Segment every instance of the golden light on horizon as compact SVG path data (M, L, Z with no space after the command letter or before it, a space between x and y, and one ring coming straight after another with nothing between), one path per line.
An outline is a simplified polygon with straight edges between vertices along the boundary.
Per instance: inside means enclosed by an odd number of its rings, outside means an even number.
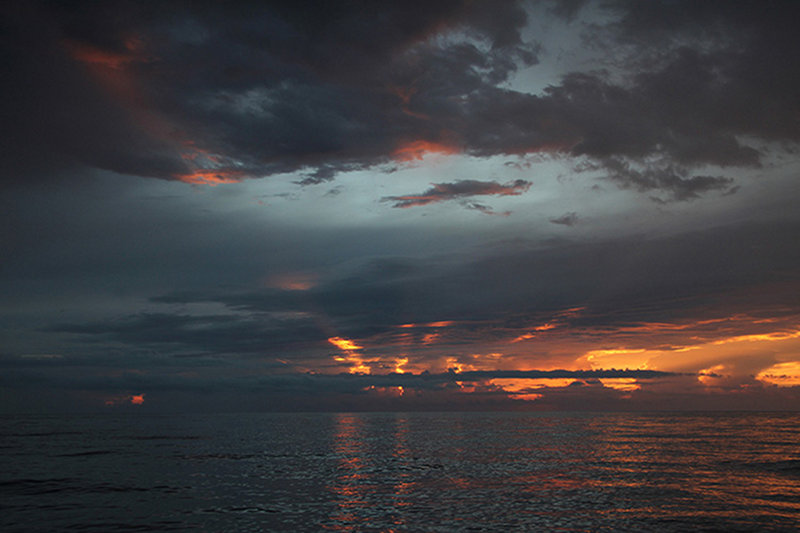
M662 352L640 349L613 348L615 349L601 349L591 350L585 353L578 361L586 361L592 369L624 368L645 370L648 369L648 364L651 357Z
M496 387L515 399L530 401L535 401L541 399L544 395L536 391L552 387L556 388L568 386L575 380L569 379L553 379L555 380L541 379L496 378L488 381L489 385ZM547 381L554 382L548 384Z
M800 386L800 361L789 361L775 364L763 370L756 375L756 379L762 382L767 383L781 387Z
M641 389L641 385L637 382L636 378L600 378L599 381L605 387L625 392L629 392Z

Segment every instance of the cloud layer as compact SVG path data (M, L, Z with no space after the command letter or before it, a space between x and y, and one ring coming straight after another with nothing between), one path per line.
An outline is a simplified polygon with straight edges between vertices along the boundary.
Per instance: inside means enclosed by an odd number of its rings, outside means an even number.
M517 72L537 64L542 44L522 34L532 11L552 17L564 9L548 10L540 4L449 1L445 2L317 3L312 9L282 2L230 4L168 2L157 6L132 2L107 3L89 10L45 2L6 7L4 48L10 69L4 90L8 145L3 158L12 177L27 167L43 169L82 164L128 174L203 183L219 183L286 172L304 172L307 185L331 179L339 172L370 168L390 169L396 162L421 157L424 147L482 157L549 152L587 160L580 168L596 170L621 186L654 193L660 201L689 200L710 192L735 192L732 177L702 172L701 167L756 167L764 163L767 143L800 141L796 93L800 92L793 21L798 6L792 2L773 2L768 9L754 10L750 3L628 2L591 3L569 12L573 31L583 27L599 58L593 71L569 72L538 94L507 88Z
M799 219L800 49L796 44L800 4L789 1L491 1L487 0L307 2L112 1L88 4L42 0L0 6L1 108L0 187L0 410L39 404L140 408L256 405L263 409L374 408L539 408L778 407L797 401L800 380Z

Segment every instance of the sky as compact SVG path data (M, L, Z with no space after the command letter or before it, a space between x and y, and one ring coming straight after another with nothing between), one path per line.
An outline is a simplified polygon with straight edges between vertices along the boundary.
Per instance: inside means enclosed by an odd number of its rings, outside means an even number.
M290 410L800 410L800 99L800 50L796 38L800 4L792 1L364 1L331 2L9 2L0 7L2 142L0 156L0 412L133 412Z

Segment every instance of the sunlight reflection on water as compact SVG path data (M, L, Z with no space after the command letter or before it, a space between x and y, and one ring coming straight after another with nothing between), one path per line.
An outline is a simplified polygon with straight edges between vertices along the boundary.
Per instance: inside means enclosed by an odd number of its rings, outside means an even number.
M800 414L648 414L376 413L372 414L266 414L175 417L4 417L0 443L0 528L4 531L47 531L76 528L92 531L115 531L131 529L237 531L454 531L458 530L505 531L555 530L578 531L675 531L698 530L753 531L795 531L800 525Z

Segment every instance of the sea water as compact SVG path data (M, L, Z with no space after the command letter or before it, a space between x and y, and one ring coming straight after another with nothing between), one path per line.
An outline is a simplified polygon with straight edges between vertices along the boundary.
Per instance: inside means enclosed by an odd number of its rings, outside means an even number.
M0 531L360 531L795 531L800 529L800 413L521 414L517 413L322 413L316 414L17 416L0 416Z

